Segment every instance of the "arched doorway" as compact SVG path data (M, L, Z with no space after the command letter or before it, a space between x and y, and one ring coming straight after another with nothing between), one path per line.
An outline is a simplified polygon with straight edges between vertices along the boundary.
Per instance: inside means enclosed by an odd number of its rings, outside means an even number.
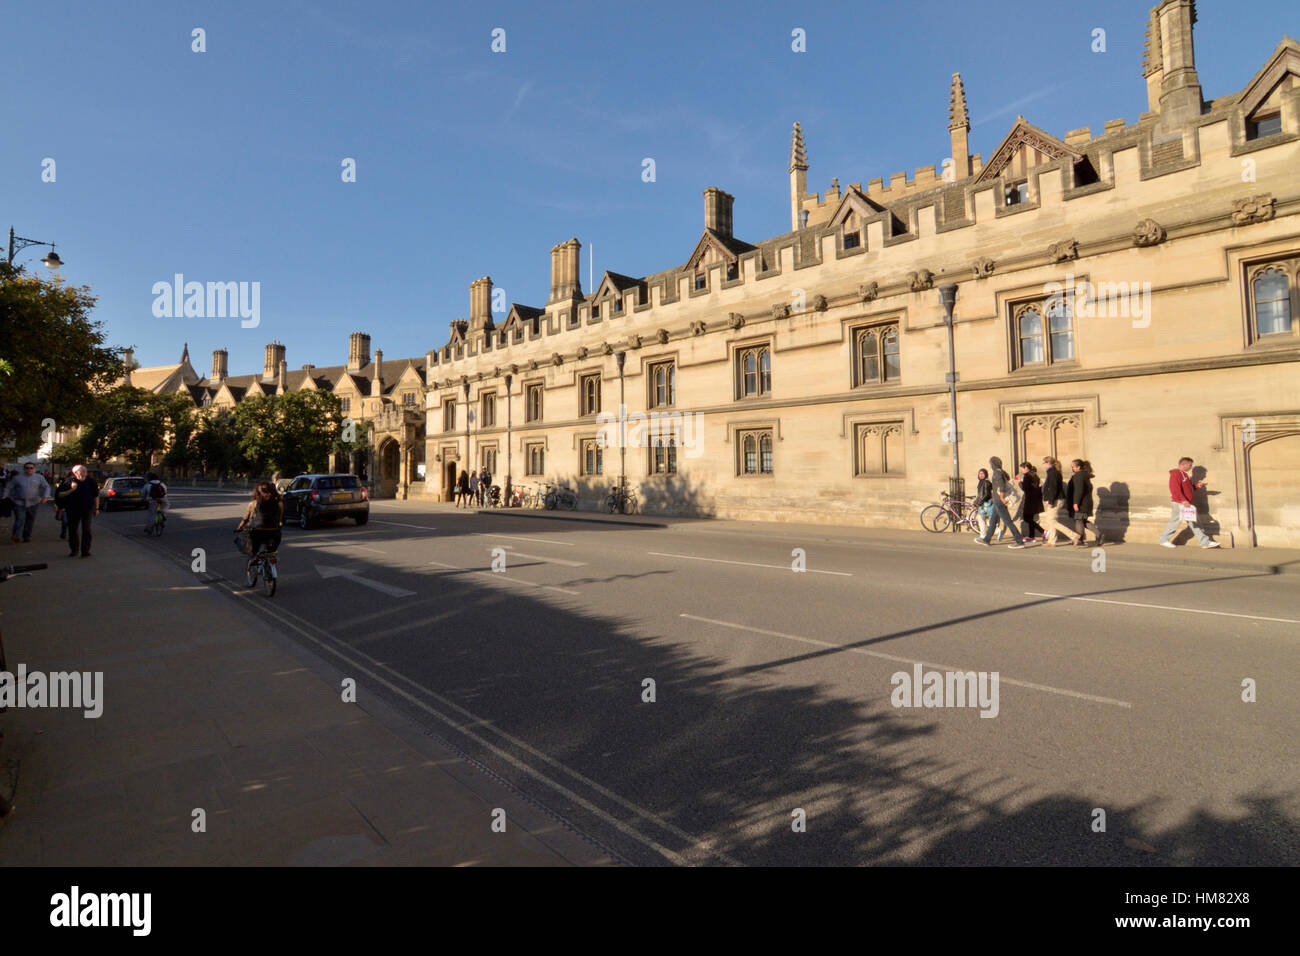
M380 497L395 497L400 479L400 447L397 441L391 438L385 438L378 447L378 457L377 492Z
M1252 524L1259 547L1300 547L1300 502L1295 493L1295 477L1300 471L1300 432L1271 437L1250 446L1247 453Z

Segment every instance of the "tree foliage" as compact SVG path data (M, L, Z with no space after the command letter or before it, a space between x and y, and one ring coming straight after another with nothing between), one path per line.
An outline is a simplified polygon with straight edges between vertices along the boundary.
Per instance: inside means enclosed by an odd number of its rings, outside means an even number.
M89 317L96 301L87 287L69 287L57 278L47 280L27 274L22 268L0 261L0 368L8 368L8 374L0 374L0 441L12 440L19 450L39 447L44 419L54 419L58 428L86 423L94 408L96 392L108 386L122 372L118 349L107 347L101 323Z
M330 392L306 390L275 396L252 396L237 404L233 417L242 452L256 474L278 472L284 476L328 468L330 454L340 448L343 417L339 398Z

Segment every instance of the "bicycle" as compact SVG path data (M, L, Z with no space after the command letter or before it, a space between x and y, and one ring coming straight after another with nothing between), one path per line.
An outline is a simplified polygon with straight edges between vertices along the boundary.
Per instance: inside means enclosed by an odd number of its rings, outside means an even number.
M7 581L10 577L25 576L30 576L31 572L48 569L48 564L44 563L0 567L0 582ZM13 796L16 791L17 783L17 772L15 768L11 775L8 767L0 768L6 776L12 776L11 786L6 787L8 793L0 792L0 817L6 816L13 810ZM0 672L9 672L8 664L5 653L2 633L0 633ZM8 708L0 705L0 714ZM0 732L0 745L3 745L3 734Z
M613 486L605 501L605 506L608 513L612 514L617 511L624 514L637 514L639 506L635 493L626 489L625 483L620 483Z
M576 493L567 487L548 484L546 493L544 497L544 505L547 510L554 510L558 508L569 511L576 509L578 502L578 497Z
M159 501L158 506L153 509L154 513L152 522L146 529L146 535L157 537L161 537L166 523L166 517L163 502Z
M971 502L963 498L959 499L952 498L945 490L939 504L932 504L923 509L920 514L920 520L923 528L934 533L942 533L952 527L959 532L964 526L975 533L979 532L978 512Z
M249 588L255 587L260 579L263 583L268 597L273 597L276 592L278 580L278 560L276 552L267 550L263 545L257 552L250 557L246 565L246 583ZM245 551L240 539L244 532L236 531L236 546L239 550Z

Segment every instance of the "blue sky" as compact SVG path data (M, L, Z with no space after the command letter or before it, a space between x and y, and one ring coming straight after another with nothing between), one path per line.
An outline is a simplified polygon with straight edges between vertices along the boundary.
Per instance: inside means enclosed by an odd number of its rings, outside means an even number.
M489 274L510 300L541 307L549 286L549 248L573 235L582 240L584 291L593 244L595 269L643 275L684 263L703 227L703 189L714 184L736 195L735 234L753 242L789 230L787 156L792 122L801 121L808 142L810 191L939 163L948 155L947 112L950 73L962 72L972 121L970 152L990 155L1018 113L1055 135L1123 116L1132 123L1147 106L1140 70L1147 3L811 3L513 3L327 2L16 2L6 6L1 37L7 90L0 112L0 227L57 244L69 282L92 285L112 344L135 347L141 365L172 363L186 340L201 375L215 347L229 348L231 374L260 371L265 342L284 341L290 368L343 363L349 331L367 331L387 358L417 356L446 343L449 321L468 315L468 283ZM1285 34L1300 36L1300 16L1292 2L1199 3L1196 62L1207 99L1242 89ZM152 285L177 273L189 280L261 282L261 322L255 329L229 318L154 318ZM343 158L357 160L357 182L341 182ZM807 53L790 50L794 28L806 30ZM193 28L205 29L207 52L191 52ZM506 53L491 52L492 30L505 29ZM57 162L57 181L41 182L42 160ZM1090 50L1095 28L1106 29L1106 53ZM644 157L656 160L656 182L641 181ZM34 248L21 261L43 272Z

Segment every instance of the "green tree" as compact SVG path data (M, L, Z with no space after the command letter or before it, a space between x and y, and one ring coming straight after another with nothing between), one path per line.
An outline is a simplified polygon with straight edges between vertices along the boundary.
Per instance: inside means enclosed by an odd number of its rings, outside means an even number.
M323 391L305 390L276 396L254 396L241 402L235 409L234 424L239 436L240 446L254 473L260 475L277 471L284 476L328 468L330 454L340 445L342 420L341 401L334 394Z
M154 395L146 390L126 385L122 385L98 397L89 416L90 420L81 437L82 447L95 459L100 461L119 456L127 458L134 470L148 469L155 452L164 447L168 429L168 409L174 396L164 397Z
M95 393L109 386L121 373L120 350L106 346L101 324L89 317L96 301L87 287L69 287L57 278L47 280L26 274L23 269L0 261L0 366L11 370L0 378L0 441L12 441L19 450L39 447L44 419L53 419L59 428L85 423L95 407Z
M194 455L206 474L220 476L252 470L241 448L240 433L234 416L229 409L221 408L208 408L200 411L196 418L196 426L193 442Z

